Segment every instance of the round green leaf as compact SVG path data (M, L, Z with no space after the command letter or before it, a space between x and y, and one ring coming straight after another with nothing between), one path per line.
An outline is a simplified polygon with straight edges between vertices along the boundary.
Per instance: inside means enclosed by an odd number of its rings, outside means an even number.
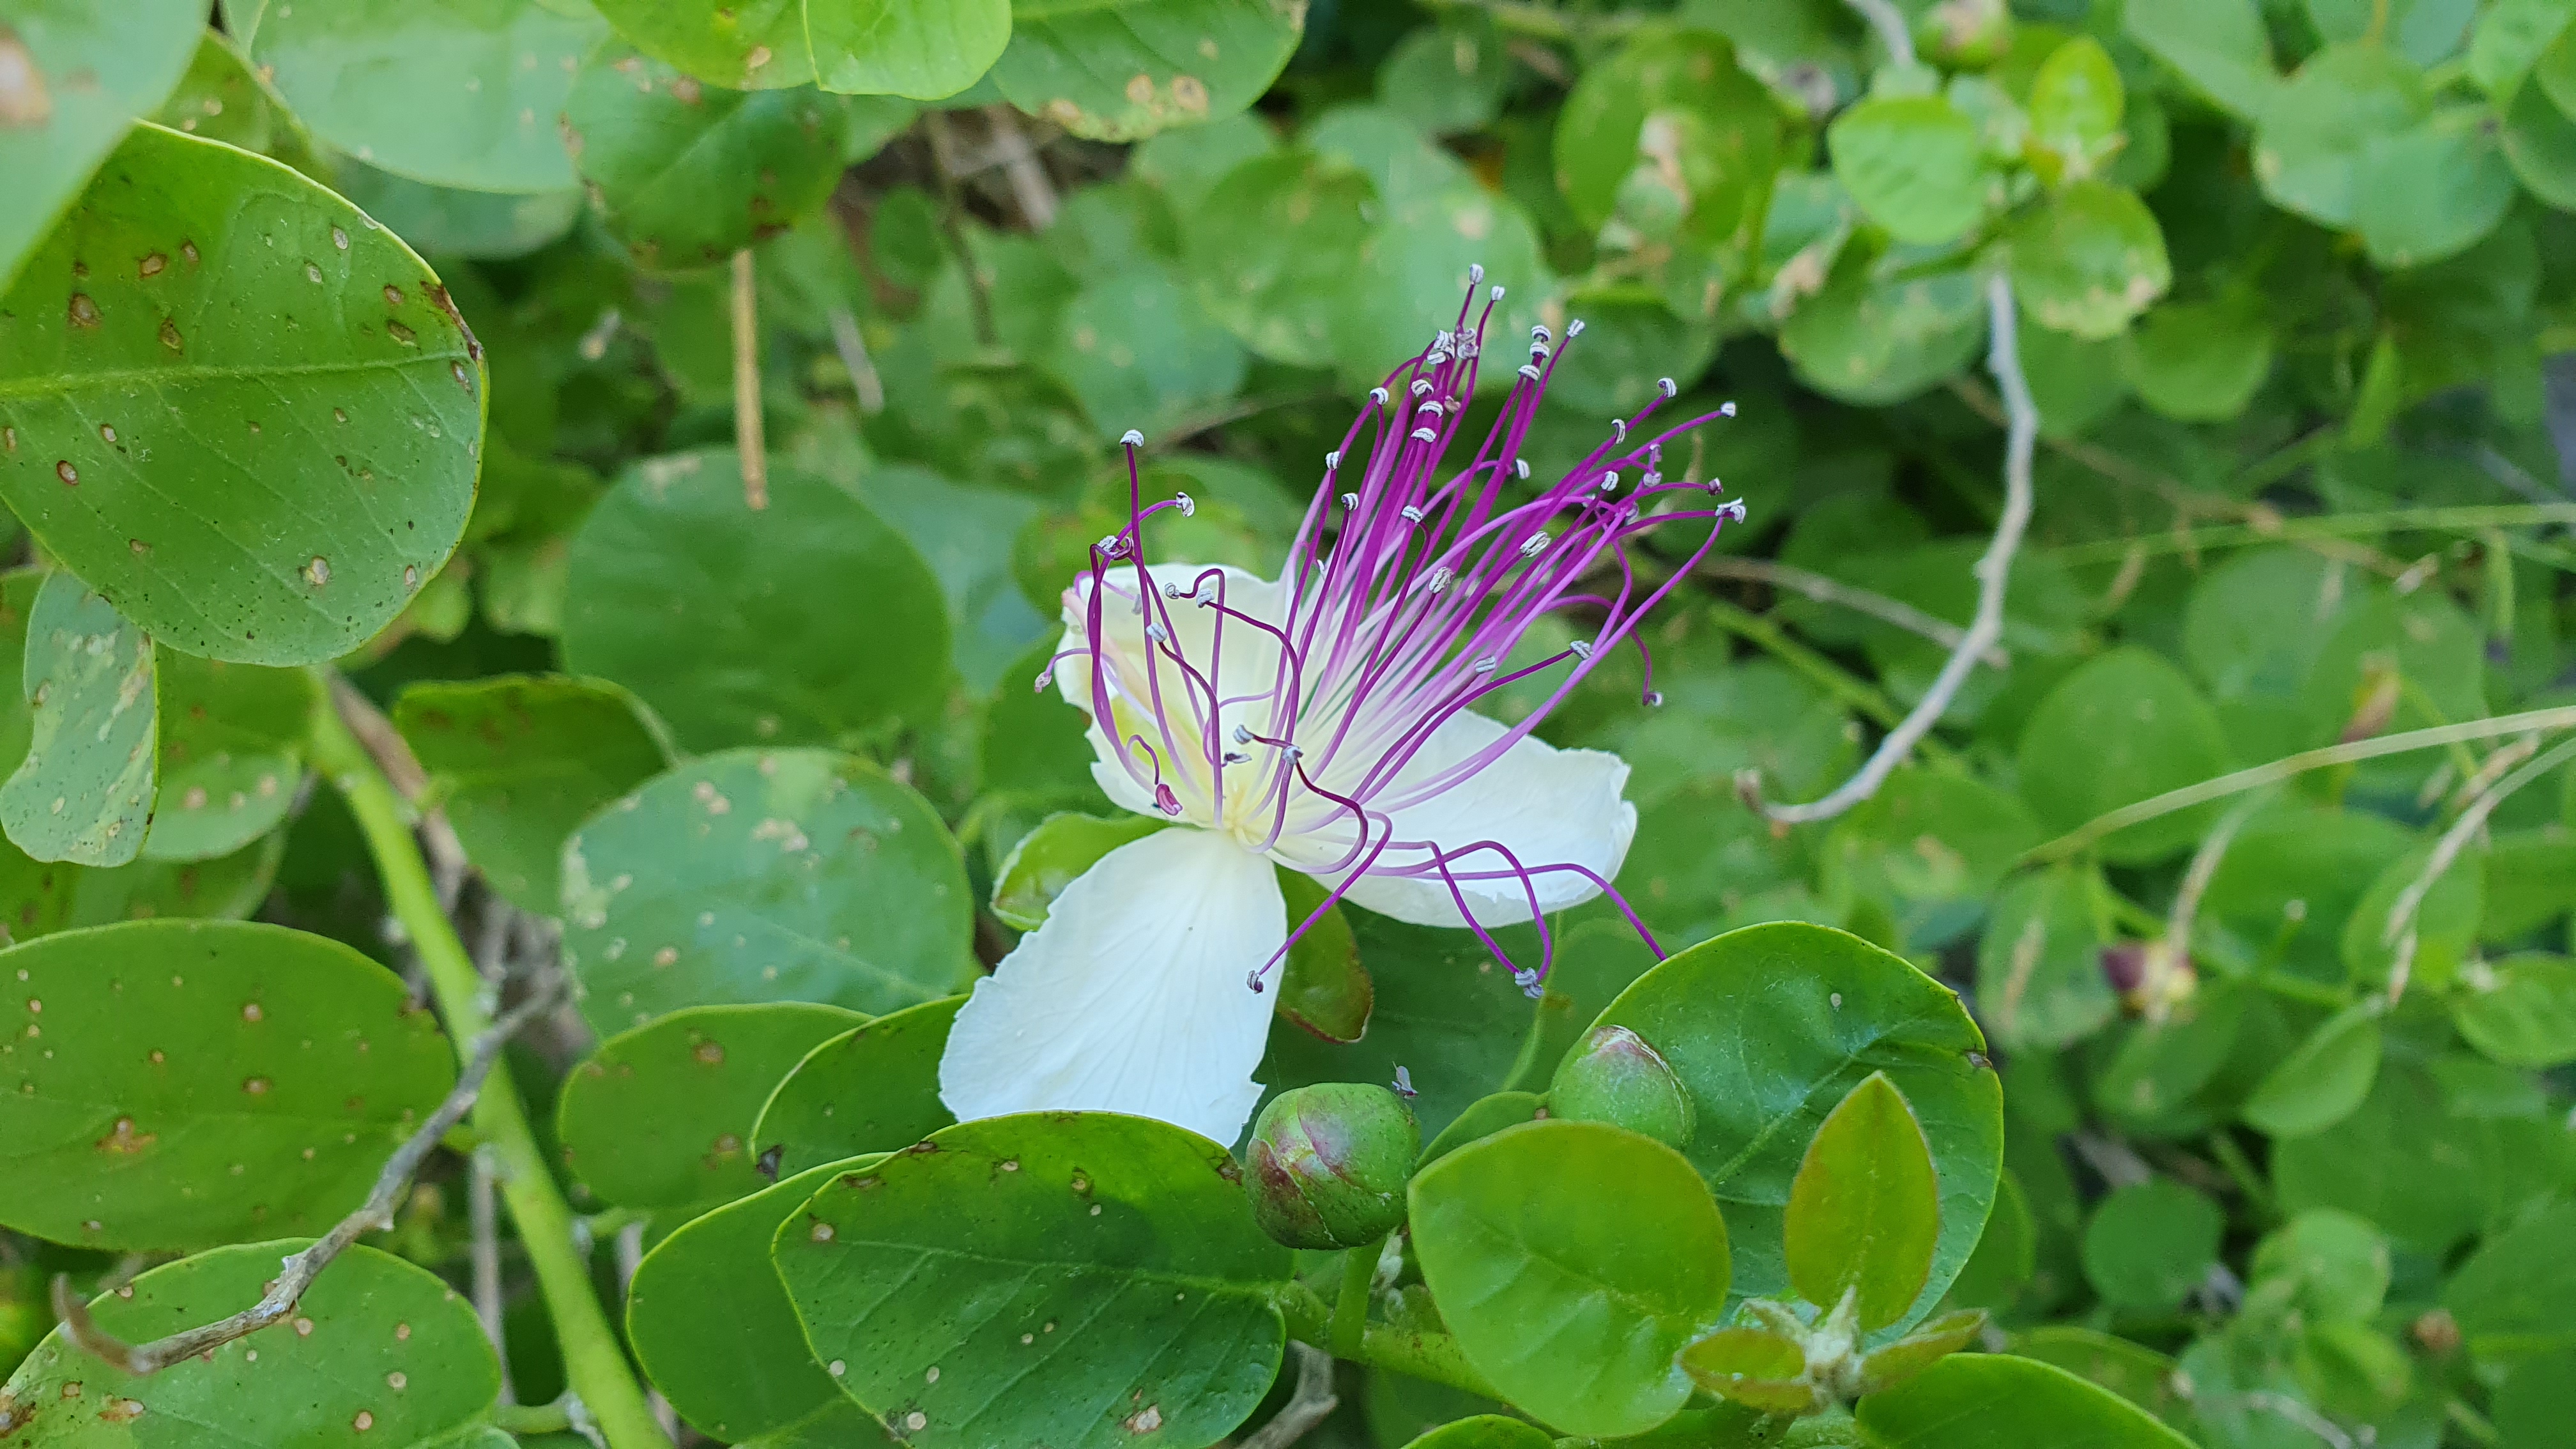
M377 633L440 567L459 539L472 501L483 401L479 351L435 276L403 244L348 204L285 167L227 146L144 125L136 130L0 302L0 494L48 550L161 643L200 656L245 663L305 664L337 657Z
M319 3L267 5L248 45L251 60L319 139L371 166L434 185L513 194L552 191L572 186L575 176L558 122L581 60L609 31L597 16L529 0L347 0Z
M0 1166L14 1186L0 1201L0 1222L44 1238L99 1249L167 1249L212 1245L282 1228L325 1228L362 1202L389 1151L441 1100L455 1077L451 1050L396 977L342 943L278 927L243 923L135 922L49 936L0 954L0 980L12 1025L1 1045Z
M2165 0L2161 3L2124 8L2125 32L2227 111L2240 118L2259 118L2279 82L2273 68L2269 35L2257 0Z
M2087 1280L2113 1306L2152 1311L2175 1308L2204 1278L2216 1262L2224 1220L2220 1209L2201 1193L2163 1178L2116 1189L2096 1208L2083 1237L2083 1265Z
M2390 1285L2392 1261L2386 1237L2369 1221L2336 1209L2316 1208L2301 1213L2258 1243L2251 1262L2253 1281L2286 1283L2298 1310L2311 1322L2366 1321L2378 1313Z
M1427 134L1446 134L1474 130L1492 122L1514 80L1514 68L1498 26L1455 23L1422 27L1405 35L1377 66L1376 91L1382 102L1408 114Z
M154 796L158 712L152 643L143 632L73 574L58 571L47 576L28 615L22 689L30 723L28 751L0 789L0 820L11 842L36 860L116 867L136 858L145 842Z
M1982 282L1972 270L1955 267L1918 276L1883 275L1875 262L1850 248L1821 291L1801 302L1783 325L1779 341L1802 381L1839 400L1868 406L1898 401L1920 392L1958 371L1976 352L1986 335Z
M2506 1065L2528 1068L2547 1068L2576 1060L2576 963L2562 956L2525 952L2464 972L2460 989L2448 998L2452 1021L2464 1039L2486 1057Z
M2356 169L2353 223L2371 260L2386 269L2419 266L2461 253L2495 230L2510 208L2516 192L2516 175L2495 133L2493 118L2482 108L2437 114L2433 122L2369 142Z
M231 855L277 827L288 816L302 771L304 742L316 696L312 676L302 671L208 661L164 650L153 659L159 718L158 796L142 855L153 860L193 861Z
M599 9L627 40L663 62L710 83L748 90L815 84L833 92L938 100L969 88L993 65L1011 34L1012 7L1008 0L789 0L752 7L700 0L604 0Z
M2423 124L2431 114L2420 71L2409 62L2378 44L2354 43L2324 48L2305 62L2295 76L2272 93L2261 114L2253 155L2254 171L2265 196L2278 206L2337 229L2354 225L2359 207L2365 156L2375 142L2397 137Z
M1305 5L1299 0L1014 0L1009 44L993 67L991 76L1010 103L1090 140L1133 141L1173 126L1185 126L1233 115L1247 108L1277 77L1302 36Z
M637 1267L627 1292L625 1322L629 1341L652 1384L688 1423L711 1437L738 1443L777 1433L785 1444L855 1442L875 1429L812 1355L802 1327L769 1258L777 1231L840 1172L873 1165L874 1157L821 1164L697 1217L662 1239Z
M2496 1449L2551 1449L2564 1434L2566 1424L2576 1420L2576 1347L2531 1357L2514 1366L2495 1390L2491 1402L2491 1417L2497 1434Z
M1828 1116L1808 1147L1792 1186L1783 1225L1784 1255L1790 1281L1807 1301L1829 1311L1854 1292L1860 1328L1869 1332L1896 1322L1916 1300L1929 1274L1939 1228L1939 1194L1930 1148L1904 1099L1882 1071L1865 1078Z
M1789 1289L1780 1224L1802 1156L1827 1114L1866 1076L1883 1070L1909 1103L1930 1145L1941 1191L1939 1236L1931 1274L1910 1315L1928 1313L1974 1249L1995 1194L2002 1153L2001 1088L1982 1055L1985 1041L1954 994L1900 959L1839 930L1786 922L1744 928L1674 955L1637 980L1593 1024L1628 1026L1661 1054L1693 1095L1697 1125L1687 1155L1712 1188L1727 1218L1738 1296L1778 1295Z
M748 92L716 88L664 64L609 46L595 53L578 74L565 104L563 127L576 167L611 231L647 270L685 270L718 264L754 242L787 229L823 204L842 171L848 115L841 103L809 88Z
M2576 1204L2563 1200L2486 1239L2453 1274L2442 1290L2442 1305L2451 1312L2471 1347L2481 1355L2516 1355L2576 1347L2576 1331L2564 1310L2570 1293L2576 1293Z
M1961 1354L1948 1357L1894 1388L1863 1398L1854 1411L1870 1442L1888 1449L1997 1449L2001 1446L2049 1444L2088 1449L2193 1449L2191 1442L2126 1400L2050 1364L2003 1354Z
M557 1104L557 1135L566 1164L595 1197L621 1207L672 1208L729 1200L761 1188L748 1132L772 1090L815 1046L866 1019L841 1008L797 1001L694 1008L673 1013L606 1041L567 1076Z
M1104 1114L1047 1113L998 1118L952 1126L915 1148L835 1178L777 1231L773 1257L814 1352L849 1395L907 1442L928 1449L1022 1443L1089 1449L1145 1443L1205 1444L1224 1436L1252 1412L1276 1374L1286 1327L1270 1296L1290 1271L1291 1254L1256 1230L1235 1163L1219 1146L1162 1122Z
M1223 175L1185 231L1186 263L1209 314L1261 357L1294 365L1320 367L1331 364L1330 299L1371 230L1367 217L1376 196L1366 177L1340 160L1299 151L1255 156Z
M0 211L0 291L11 279L136 117L152 115L186 72L205 32L206 9L198 0L140 0L111 10L75 5L14 5L0 24L0 67L10 78L0 93L0 176L9 177L11 203Z
M1827 130L1834 173L1864 214L1900 241L1927 244L1949 242L1966 232L1982 215L1988 199L1988 167L1977 123L1941 96L1871 97L1842 112Z
M2091 36L2078 36L2053 49L2031 80L2028 107L2034 165L2050 180L2082 181L2096 175L2117 154L2125 140L2121 127L2125 105L2124 86L2109 53Z
M151 120L170 128L265 154L316 177L326 173L301 122L287 110L282 98L256 75L232 37L209 29L185 75Z
M2181 421L2225 421L2242 413L2271 371L2275 331L2257 309L2229 302L2173 303L2150 309L2130 336L2125 361L2126 378L2152 410Z
M2433 847L2427 843L2388 863L2371 882L2345 922L2341 938L2342 962L2351 979L2376 985L2393 974L2401 952L2406 952L2410 979L2439 990L2452 984L2475 949L2483 898L2483 860L2474 854L2455 860L2423 893L2415 911L2393 941L2388 931L2400 897L2423 878Z
M2085 181L2068 186L2041 206L2018 215L2008 235L2011 275L2019 302L2046 327L2087 338L2106 338L2115 335L2171 285L2172 276L2162 236L2154 217L2133 191L2107 182Z
M2378 1003L2375 999L2332 1016L2262 1077L2240 1111L2243 1121L2276 1138L2303 1135L2328 1128L2360 1107L2379 1069L2382 1045Z
M851 1157L906 1148L955 1122L938 1093L937 1068L963 997L950 997L886 1015L818 1044L784 1076L760 1107L751 1140L759 1159L781 1174L792 1174Z
M1417 1175L1409 1188L1411 1232L1426 1280L1467 1360L1523 1409L1569 1433L1608 1436L1641 1433L1669 1417L1689 1398L1691 1382L1675 1363L1676 1354L1722 1319L1729 1283L1727 1228L1704 1184L1679 1152L1607 1124L1545 1121L1513 1127L1448 1153ZM1604 1213L1599 1188L1618 1184L1618 1211Z
M2400 1245L2437 1255L2487 1222L2510 1216L2529 1197L2553 1193L2571 1167L2565 1134L2556 1123L2534 1116L2476 1117L2447 1104L2441 1083L2421 1066L2385 1063L2360 1110L2322 1132L2275 1143L2270 1165L2283 1209L2295 1213L2314 1207L2339 1207L2372 1221Z
M768 509L745 508L738 464L731 450L712 450L639 463L588 516L572 539L562 650L568 669L613 680L640 695L686 748L704 750L745 743L827 744L903 719L926 721L943 695L949 631L940 586L913 548L857 499L823 479L772 463Z
M1168 821L1132 814L1104 817L1065 812L1049 815L1015 845L996 871L990 905L997 919L1019 931L1033 931L1043 922L1054 899L1100 859L1119 847L1164 827Z
M2229 766L2228 748L2214 712L2185 674L2160 656L2134 646L2099 655L2062 679L2038 705L2022 733L2018 755L2023 797L2046 825L2059 832L2071 830L2112 809L2224 773ZM2169 814L2110 835L2098 847L2105 859L2125 863L2152 861L2189 846L2207 829L2210 810L2205 807Z
M225 856L205 860L178 862L143 859L125 866L104 870L63 867L71 873L72 907L69 925L82 926L169 917L242 919L254 914L266 899L278 873L288 839L281 828Z
M1556 1441L1552 1436L1522 1420L1500 1415L1486 1414L1460 1420L1435 1428L1407 1443L1403 1449L1549 1449Z
M1591 413L1600 419L1631 415L1659 394L1662 380L1670 376L1684 388L1705 372L1719 345L1715 328L1676 316L1661 300L1631 288L1567 298L1568 317L1583 321L1585 331L1560 349L1549 377L1549 404Z
M877 1015L947 995L966 969L972 903L959 850L926 800L863 760L823 750L736 750L707 757L663 775L593 816L566 844L564 862L564 961L581 985L583 1016L605 1035L684 1007L729 1002L822 1001Z
M1678 178L1680 226L1699 241L1720 242L1732 237L1778 167L1783 125L1777 101L1738 62L1735 45L1724 37L1699 30L1643 36L1603 63L1587 66L1556 119L1552 158L1558 187L1582 222L1597 228L1620 209L1622 189L1635 177L1655 180L1668 196Z
M502 1370L470 1305L433 1273L372 1247L349 1246L299 1299L293 1317L146 1377L125 1374L70 1343L57 1328L0 1389L0 1404L33 1408L13 1449L120 1449L139 1444L232 1442L268 1445L364 1444L389 1449L425 1449L485 1417L497 1400ZM309 1245L308 1239L221 1248L151 1269L89 1305L100 1328L131 1344L193 1328L257 1302L284 1257Z
M1159 433L1229 398L1242 383L1247 360L1241 345L1202 309L1196 297L1157 259L1136 256L1118 273L1091 281L1066 309L1048 365L1068 385L1103 434L1133 427Z
M2102 974L2100 952L2109 943L2097 906L2104 888L2097 871L2062 865L2014 878L1991 900L1989 920L1978 942L1976 988L1980 1016L2000 1046L2057 1047L2088 1036L2108 1022L2118 1008L2117 997Z
M1460 305L1470 294L1470 267L1484 265L1488 285L1503 285L1512 301L1496 309L1489 331L1497 337L1527 326L1537 315L1535 304L1551 286L1535 228L1517 205L1464 178L1415 189L1380 193L1381 226L1361 249L1332 298L1331 329L1340 372L1352 382L1377 383L1393 363L1426 347L1433 332L1455 326ZM1513 377L1509 369L1489 368L1479 375L1498 388Z
M333 175L336 190L424 253L484 260L511 259L535 251L569 232L583 213L584 199L578 188L523 194L452 189L419 182L342 157Z
M507 675L470 681L425 681L409 687L396 702L393 719L428 775L442 809L471 860L492 887L520 908L550 917L561 908L560 864L564 840L595 810L668 767L667 748L630 694L606 682L550 676Z
M2069 1324L2052 1324L2013 1335L2010 1347L2017 1356L2051 1364L2113 1393L2179 1430L2197 1428L2191 1401L2181 1394L2173 1359L2128 1339Z
M2539 86L2526 86L2514 93L2498 138L2506 160L2525 189L2551 206L2563 209L2576 207L2576 125Z

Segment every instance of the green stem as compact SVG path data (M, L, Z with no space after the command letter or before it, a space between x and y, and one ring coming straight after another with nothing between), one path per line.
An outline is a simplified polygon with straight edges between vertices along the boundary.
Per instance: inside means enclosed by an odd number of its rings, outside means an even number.
M570 1384L614 1449L667 1449L667 1445L591 1285L588 1266L574 1250L572 1216L541 1155L505 1058L494 1064L470 1119L478 1135L497 1153L501 1186L555 1326ZM321 699L314 716L313 749L316 766L341 791L360 826L394 914L405 930L428 975L451 1039L461 1056L491 1022L481 998L484 982L441 906L403 803L381 769L340 715L333 693L344 686L326 672L317 672Z
M1836 701L1877 723L1881 728L1894 729L1905 715L1881 692L1821 654L1789 638L1781 628L1766 617L1721 599L1708 599L1704 602L1714 623L1772 654L1793 670L1811 680ZM1956 763L1957 755L1927 735L1915 748L1926 760L1943 765Z
M1502 1397L1466 1359L1453 1337L1443 1333L1402 1329L1387 1324L1366 1327L1359 1353L1337 1356L1437 1383L1488 1398ZM1276 1302L1286 1320L1290 1336L1308 1343L1331 1343L1332 1313L1315 1290L1293 1281L1281 1285Z
M1367 1316L1379 1247L1376 1243L1348 1249L1344 1255L1343 1276L1330 1327L1331 1349L1338 1358L1357 1360L1364 1349Z

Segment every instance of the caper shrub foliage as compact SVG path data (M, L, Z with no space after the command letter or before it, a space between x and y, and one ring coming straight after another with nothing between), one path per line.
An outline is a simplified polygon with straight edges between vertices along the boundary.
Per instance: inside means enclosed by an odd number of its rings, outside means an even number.
M2576 331L2576 0L829 0L729 8L688 0L0 0L0 485L19 567L0 578L0 828L0 1441L22 1445L659 1443L651 1389L689 1444L1196 1447L1256 1431L1334 1446L2562 1446L2576 1417L2576 1013L2571 496L2551 436L2551 357ZM1551 947L1518 925L1495 943L1336 906L1288 957L1250 1143L1103 1112L951 1119L937 1072L962 995L1092 862L1149 828L1099 793L1079 713L1043 690L1063 591L1130 513L1122 432L1140 433L1150 550L1272 574L1358 398L1450 322L1473 263L1504 285L1493 338L1543 326L1561 350L1521 456L1556 477L1667 385L1710 424L1669 444L1661 467L1748 507L1641 635L1545 717L1544 739L1623 755L1638 823L1616 883L1659 951L1604 896L1546 921ZM428 1123L500 1009L559 990L389 1211L267 1326L145 1375L99 1355L246 1309ZM1938 725L1852 810L1792 825L1754 807L1824 796L1919 704L1978 613L1981 578L2002 583L2000 635L1930 701ZM2004 439L2026 391L2038 423L2022 532ZM1655 580L1687 557L1659 532L1627 560ZM1536 676L1485 701L1511 721L1554 688Z

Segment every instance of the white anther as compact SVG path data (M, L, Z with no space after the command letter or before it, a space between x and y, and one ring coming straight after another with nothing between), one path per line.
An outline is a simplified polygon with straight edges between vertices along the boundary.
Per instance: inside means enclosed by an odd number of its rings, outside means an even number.
M1416 409L1417 416L1428 414L1435 417L1445 416L1445 405L1437 399L1423 401Z
M1726 505L1718 511L1725 513L1732 521L1742 522L1746 515L1746 504L1741 500L1735 500Z
M1481 264L1471 264L1469 272L1469 279L1471 287L1482 283L1486 271Z
M1586 325L1584 321L1579 318L1569 322L1565 336L1570 340L1581 335Z
M1542 531L1532 535L1521 547L1520 551L1524 557L1533 557L1547 548L1550 542L1549 535Z
M1470 666L1471 672L1480 675L1489 674L1497 668L1499 660L1491 656L1477 658Z
M1529 363L1519 366L1518 371L1519 375L1525 379L1535 383L1541 380L1541 372L1535 363Z
M1408 505L1400 509L1400 513L1408 522L1419 524L1424 520L1425 516L1422 510L1414 506Z
M1051 666L1040 671L1033 682L1033 692L1043 692L1053 680L1053 670Z
M1452 571L1445 566L1436 566L1427 578L1425 586L1428 592L1435 594L1443 592L1453 577Z
M1119 534L1105 535L1095 546L1101 551L1115 554L1120 542Z
M1678 391L1678 385L1672 377L1663 377L1658 380L1658 388L1667 400L1677 397Z
M1644 704L1649 707L1660 707L1665 701L1664 695L1659 691L1649 691L1643 698Z
M1238 744L1246 744L1251 742L1253 737L1245 725L1239 723L1231 730L1231 739Z
M1415 429L1409 436L1412 440L1427 443L1436 441L1437 434L1434 429L1426 426Z
M1235 751L1226 751L1222 756L1223 764L1245 764L1251 758L1248 753Z
M1346 511L1355 508L1360 496L1354 492L1346 492L1339 496Z
M1194 500L1185 493L1175 493L1175 502L1181 513L1185 516L1193 516L1195 507Z
M1490 289L1489 296L1491 301L1498 303L1504 298L1507 289L1501 284L1496 284Z
M1592 656L1594 646L1589 642L1582 640L1574 640L1569 643L1568 648L1577 658L1587 660Z
M1648 471L1641 480L1641 486L1648 489L1654 488L1660 485L1663 481L1662 475L1658 472Z
M1389 396L1386 389L1382 387L1372 388L1369 395L1373 404L1384 405L1387 401Z
M1722 491L1722 481L1717 477L1713 475L1706 485L1707 491L1713 494Z
M1514 463L1517 477L1521 480L1525 481L1531 477L1530 465L1525 458L1515 458Z
M1154 622L1149 624L1145 632L1148 637L1158 643L1168 644L1170 640L1169 631L1159 622Z
M1327 453L1324 464L1329 472L1338 469L1341 459L1341 454L1338 449Z
M1302 759L1303 749L1292 744L1283 744L1278 747L1282 756L1292 762Z
M1426 363L1435 366L1445 365L1453 359L1451 353L1445 349L1435 349L1426 355Z
M1618 488L1620 481L1620 474L1614 470L1606 472L1599 486L1600 491L1604 493L1614 492Z
M1453 340L1453 333L1447 329L1442 329L1436 332L1433 345L1434 349L1446 348Z
M1123 445L1132 447L1141 446L1145 441L1144 435L1139 430L1131 429L1122 434L1120 441Z
M1614 417L1610 421L1617 442L1624 443L1628 432L1628 426L1624 419Z
M1736 414L1736 403L1731 400L1722 404L1718 410L1720 417L1733 418Z
M1553 336L1549 329L1543 325L1534 325L1531 329L1531 334L1534 342L1545 343L1553 340Z
M1163 588L1163 593L1167 600L1177 600L1183 597L1182 591L1177 584L1165 584Z
M1530 349L1533 360L1543 359L1551 355L1551 349L1545 343L1533 343Z
M1433 384L1427 379L1416 379L1411 385L1410 392L1413 397L1419 398L1430 392L1433 388Z

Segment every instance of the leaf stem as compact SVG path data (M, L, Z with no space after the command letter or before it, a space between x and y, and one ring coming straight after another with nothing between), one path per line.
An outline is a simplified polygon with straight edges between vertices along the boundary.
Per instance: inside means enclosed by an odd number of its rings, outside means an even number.
M493 1157L502 1189L553 1320L571 1386L614 1449L660 1449L669 1442L661 1433L591 1284L588 1265L574 1250L572 1215L548 1171L505 1060L494 1063L471 1120ZM313 756L319 771L339 789L356 817L394 914L419 954L453 1041L463 1050L490 1027L480 974L442 907L401 799L344 715L374 709L337 675L321 672L322 696L314 715Z
M1357 1360L1363 1351L1368 1310L1381 1242L1350 1248L1345 1253L1340 1291L1331 1322L1331 1348L1336 1356Z
M1467 1360L1454 1338L1444 1333L1375 1324L1366 1328L1358 1354L1345 1356L1357 1361L1496 1400L1502 1397ZM1275 1302L1285 1316L1290 1337L1309 1343L1331 1342L1332 1313L1319 1294L1302 1283L1291 1281L1280 1286Z

